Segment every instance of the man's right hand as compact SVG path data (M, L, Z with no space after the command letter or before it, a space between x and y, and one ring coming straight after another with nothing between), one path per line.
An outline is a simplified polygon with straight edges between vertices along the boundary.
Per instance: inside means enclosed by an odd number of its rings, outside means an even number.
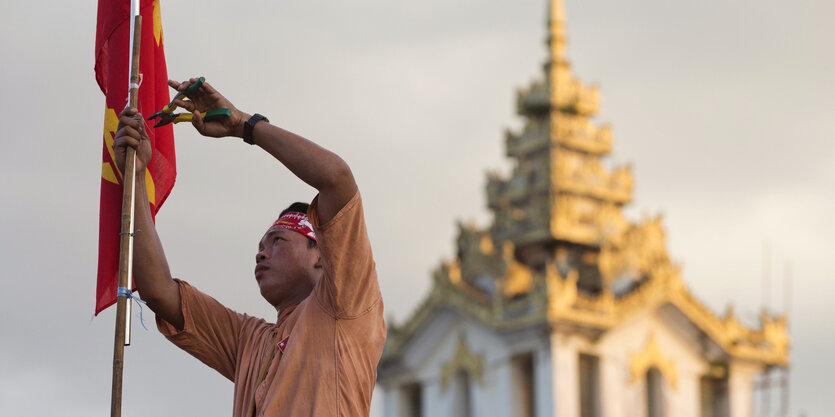
M189 95L189 100L174 100L174 104L189 111L194 115L192 123L198 132L205 136L214 137L222 137L226 136L243 137L243 125L251 116L240 111L227 99L212 87L208 82L204 82L199 90ZM219 108L227 108L231 110L231 116L218 118L210 121L203 121L200 113L210 111ZM168 81L169 86L181 92L188 88L190 84L196 82L198 78L192 78L181 83L173 80Z
M145 120L136 108L126 107L119 116L119 121L116 133L114 139L114 156L117 167L121 173L124 173L127 146L137 149L136 158L135 172L140 173L146 168L152 157L152 150L149 138L145 130Z

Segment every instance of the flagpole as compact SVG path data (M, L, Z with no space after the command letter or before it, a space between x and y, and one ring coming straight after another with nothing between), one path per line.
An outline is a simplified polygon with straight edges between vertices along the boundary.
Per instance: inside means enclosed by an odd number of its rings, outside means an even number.
M134 195L136 177L135 170L135 148L127 147L125 166L123 174L123 194L120 236L119 279L118 286L130 290L132 286L131 279L132 266L135 200ZM111 408L111 417L121 417L124 347L130 344L130 299L121 292L117 299L116 322L114 345ZM139 5L137 0L131 0L132 15L131 26L131 47L129 97L128 102L131 107L137 107L139 82L139 65L142 17L139 13Z

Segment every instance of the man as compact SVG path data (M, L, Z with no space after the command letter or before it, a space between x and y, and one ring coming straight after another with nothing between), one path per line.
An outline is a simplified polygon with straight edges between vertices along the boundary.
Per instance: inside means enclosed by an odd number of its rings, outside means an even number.
M172 342L234 382L233 416L367 416L378 363L385 339L382 302L358 189L348 165L338 156L301 137L272 125L263 116L244 114L206 82L198 91L190 96L191 101L175 101L178 106L194 113L192 124L204 136L219 137L236 136L267 151L303 181L320 192L309 206L299 202L286 209L261 238L256 256L255 277L263 297L275 307L278 313L276 324L232 311L183 281L173 279L151 217L144 180L136 182L135 236L133 273L139 293L156 314L158 329ZM142 116L132 107L121 112L113 146L122 173L127 146L137 149L136 177L145 178L145 169L151 158L151 149ZM205 122L199 113L223 107L231 109L232 116ZM182 82L169 81L170 87L183 91L197 79ZM269 178L260 178L266 190L271 186Z

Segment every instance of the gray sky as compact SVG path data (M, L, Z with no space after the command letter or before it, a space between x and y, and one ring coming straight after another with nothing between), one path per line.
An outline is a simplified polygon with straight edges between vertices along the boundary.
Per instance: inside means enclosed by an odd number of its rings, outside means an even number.
M671 256L684 264L683 277L696 295L719 313L731 302L745 321L754 322L763 303L763 242L771 242L772 309L784 309L783 270L791 261L792 415L824 416L833 408L835 325L835 270L830 257L835 245L835 202L834 51L835 3L822 1L567 1L569 54L581 80L599 83L604 101L599 121L612 123L616 145L607 163L631 163L636 181L635 200L627 212L633 221L645 214L664 213ZM178 80L201 74L242 109L262 114L342 155L351 164L362 191L388 316L404 321L429 288L429 271L452 254L456 219L490 223L483 190L487 170L507 171L509 164L503 155L503 130L520 126L513 109L515 90L540 76L545 55L545 0L418 1L253 1L232 8L229 1L163 2L162 10L169 76ZM92 74L96 7L95 1L40 4L11 0L0 16L0 113L5 129L0 164L4 202L0 209L0 295L0 415L103 416L109 411L114 309L91 321L95 279L103 99ZM260 297L252 277L253 259L259 235L287 202L312 199L314 193L265 154L236 140L200 139L188 125L176 127L179 179L157 222L173 272L236 309L272 319L275 313ZM133 345L126 352L124 415L229 415L233 385L135 321ZM145 310L145 322L152 326L152 314Z

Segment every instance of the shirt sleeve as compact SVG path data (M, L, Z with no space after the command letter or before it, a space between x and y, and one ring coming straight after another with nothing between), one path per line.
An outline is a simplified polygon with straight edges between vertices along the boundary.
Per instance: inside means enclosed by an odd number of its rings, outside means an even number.
M167 339L205 364L214 369L230 380L234 380L238 351L242 344L243 328L253 327L251 322L261 320L253 317L238 313L224 306L213 298L201 292L184 281L175 279L179 286L182 312L184 319L184 329L180 331L159 316L156 317L157 328Z
M314 289L316 300L328 313L339 319L355 318L370 310L381 298L370 242L368 237L360 193L357 191L350 201L329 221L323 225L319 224L318 213L318 195L311 203L308 214L315 233L323 264L324 274Z

